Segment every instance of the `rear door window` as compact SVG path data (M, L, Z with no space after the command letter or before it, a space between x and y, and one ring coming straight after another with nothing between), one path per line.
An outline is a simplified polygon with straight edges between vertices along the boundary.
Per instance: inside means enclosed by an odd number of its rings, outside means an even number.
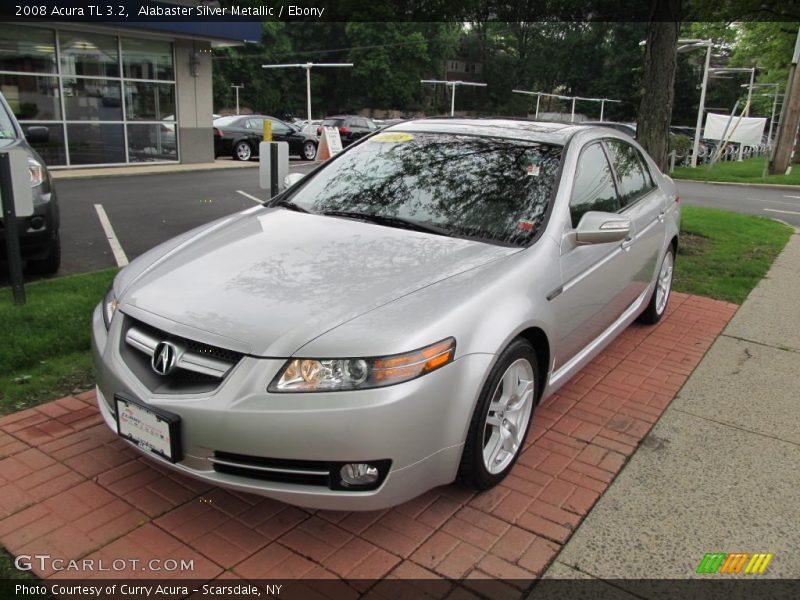
M573 228L577 226L584 213L591 211L616 212L620 210L620 202L611 169L601 143L595 142L585 148L579 158L569 207Z
M11 116L8 113L4 105L0 103L0 139L16 139L17 135Z
M651 174L646 168L644 160L639 151L631 145L620 140L607 140L606 143L610 150L612 163L619 179L622 207L627 206L634 203L655 187Z

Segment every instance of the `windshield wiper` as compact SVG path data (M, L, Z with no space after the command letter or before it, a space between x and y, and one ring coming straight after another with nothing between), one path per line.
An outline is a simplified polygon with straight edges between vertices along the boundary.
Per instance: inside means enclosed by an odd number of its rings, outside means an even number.
M401 217L375 214L353 211L330 210L319 213L327 216L342 217L355 219L387 226L451 237L452 232L444 228Z
M269 206L272 207L280 207L297 212L305 213L309 213L310 211L293 202L289 200L280 199L270 203Z

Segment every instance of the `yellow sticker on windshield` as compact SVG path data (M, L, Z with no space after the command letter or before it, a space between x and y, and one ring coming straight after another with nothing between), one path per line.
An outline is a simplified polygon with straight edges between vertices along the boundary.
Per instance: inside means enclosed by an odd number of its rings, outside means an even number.
M406 142L412 140L414 136L411 134L403 132L384 132L376 135L370 139L370 141L383 142L389 142L393 143Z

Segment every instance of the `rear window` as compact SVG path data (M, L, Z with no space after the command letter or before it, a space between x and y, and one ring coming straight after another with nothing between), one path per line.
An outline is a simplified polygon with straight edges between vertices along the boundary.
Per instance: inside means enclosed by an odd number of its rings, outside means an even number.
M323 126L334 127L342 127L344 124L344 119L325 119L322 123Z
M501 138L435 133L413 133L390 131L378 134L338 156L290 196L294 202L312 212L342 211L367 213L384 217L398 217L441 228L455 236L513 245L523 245L532 240L543 226L546 213L554 193L562 146Z
M231 126L242 118L239 116L225 116L214 120L213 123L214 126Z

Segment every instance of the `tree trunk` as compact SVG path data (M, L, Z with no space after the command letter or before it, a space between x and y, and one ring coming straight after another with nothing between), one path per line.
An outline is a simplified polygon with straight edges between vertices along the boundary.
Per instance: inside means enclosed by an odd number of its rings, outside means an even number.
M663 171L667 169L669 146L669 130L674 97L674 85L676 66L676 51L680 25L680 0L652 0L651 20L649 24L645 49L645 58L642 82L642 92L637 121L637 139Z

